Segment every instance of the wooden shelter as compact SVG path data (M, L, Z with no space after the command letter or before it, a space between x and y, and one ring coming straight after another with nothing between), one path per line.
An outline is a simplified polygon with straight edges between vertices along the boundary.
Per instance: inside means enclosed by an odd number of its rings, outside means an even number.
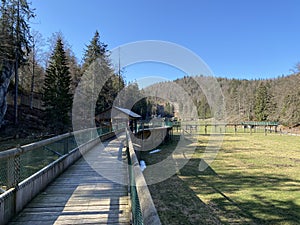
M136 132L137 130L137 121L142 118L141 116L135 113L128 109L127 109L114 106L106 110L95 116L96 125L98 126L105 127L109 126L109 127L117 129L120 125L125 123L130 128L132 132Z

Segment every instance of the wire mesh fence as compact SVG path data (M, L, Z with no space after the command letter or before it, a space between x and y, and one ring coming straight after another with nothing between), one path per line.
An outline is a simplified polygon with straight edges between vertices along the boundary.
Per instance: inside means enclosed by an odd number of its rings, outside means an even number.
M14 169L10 169L10 168L14 168L14 164L15 158L13 155L13 157L9 157L1 159L0 160L0 187L3 193L3 190L7 190L9 187L13 186L14 176Z
M0 152L0 187L2 192L7 190L17 185L19 182L24 180L40 170L63 155L67 154L73 149L77 147L73 134L60 140L55 141L41 146L34 147L24 150L23 147L18 147L14 149L4 152Z
M132 224L137 225L161 225L161 223L156 209L149 190L145 179L140 167L139 163L130 134L127 129L126 134L126 151L128 163L129 180L130 184L129 185L130 189L131 205L132 220Z
M130 156L129 149L127 149L127 151L129 170L130 189L131 201L131 206L133 221L133 225L143 225L143 218L138 195L136 188L136 184L135 180L136 180L134 173L134 168L132 165L132 160Z
M95 138L101 135L105 134L114 130L124 128L127 124L121 124L117 126L109 128L98 128L96 132L92 132L92 129L90 129L85 132L79 131L79 135L76 135L76 141L73 133L67 134L56 137L51 140L49 139L24 146L19 146L13 149L1 152L0 153L0 194L11 188L16 186L20 182L24 180L56 160L60 157L64 155L69 153L77 147L77 138L81 138L86 142Z

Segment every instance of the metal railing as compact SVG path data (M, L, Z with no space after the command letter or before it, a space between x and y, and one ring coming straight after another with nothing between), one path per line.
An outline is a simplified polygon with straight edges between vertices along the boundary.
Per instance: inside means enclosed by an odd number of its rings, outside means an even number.
M68 168L84 154L102 141L114 137L117 133L125 131L121 129L115 131L103 134L104 131L92 129L85 129L87 130L78 131L58 136L45 140L6 151L0 153L0 157L2 168L2 184L4 193L0 194L0 225L5 225L14 216L18 213L37 195L48 186L50 182L51 182ZM50 155L51 160L47 161L43 154ZM41 167L43 168L31 175L35 171ZM44 167L42 166L50 161L50 163ZM52 162L53 158L58 158ZM8 189L11 185L13 188ZM101 136L97 133L102 133ZM25 173L24 178L23 173Z
M67 154L73 149L77 147L74 137L72 133L69 133L52 138L31 144L23 146L19 146L15 148L6 151L0 152L0 187L2 192L16 186L18 183L27 178L63 155Z
M135 225L160 225L161 223L155 207L150 193L147 184L140 168L139 162L136 156L134 148L128 131L126 131L126 141L128 164L129 172L130 190L131 200L132 222Z
M152 129L166 127L173 127L173 122L169 121L157 120L148 122L144 121L140 122L137 124L137 130L138 132L145 129L150 129L150 130Z
M77 148L77 144L75 139L74 134L76 134L76 138L80 138L86 142L87 141L95 138L95 132L89 132L95 129L87 129L82 131L77 131L73 133L68 133L44 140L23 146L19 146L15 148L1 152L0 153L0 194L12 188L17 186L17 184L34 174L43 168L56 160L64 155L69 154L73 149ZM114 129L110 129L104 128L105 129L98 128L97 132L99 136L108 133ZM118 129L125 127L119 124Z
M131 208L133 220L133 224L136 225L143 225L143 218L139 201L139 199L136 187L134 171L132 161L130 157L128 157L129 173L130 186L131 204ZM127 153L129 156L129 152ZM129 151L129 149L127 150Z
M245 125L256 126L278 126L279 124L278 122L268 121L244 121L246 122L241 122L241 125Z

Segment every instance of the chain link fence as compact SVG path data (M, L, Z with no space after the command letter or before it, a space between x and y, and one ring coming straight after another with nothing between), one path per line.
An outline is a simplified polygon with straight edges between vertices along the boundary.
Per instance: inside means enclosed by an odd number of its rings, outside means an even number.
M22 147L18 147L4 152L0 152L0 191L3 192L11 188L16 186L19 182L24 180L59 158L61 156L67 154L72 150L77 147L76 142L73 135L71 133L62 139L45 144L33 144ZM41 141L40 143L45 142Z
M126 151L128 163L129 180L130 184L129 183L130 191L131 202L132 224L135 225L161 225L161 223L155 207L150 193L140 167L139 162L128 131L126 131Z
M0 194L15 186L22 181L31 176L43 168L56 160L60 157L69 153L77 147L77 143L73 133L68 133L59 136L38 142L23 146L19 146L16 148L0 152ZM80 138L83 140L91 140L95 138L95 134L99 136L115 130L121 129L126 127L126 123L121 123L111 127L97 128L97 133L93 132L89 132L93 129L88 129L84 131L77 131L76 138Z
M130 189L131 201L131 206L133 221L133 225L143 225L143 218L138 195L136 188L136 184L134 172L134 168L132 164L132 160L130 156L129 149L127 149L127 151L129 170Z
M66 134L24 146L19 146L16 148L1 152L0 153L0 194L15 186L19 183L37 172L62 156L77 148L77 144L73 133ZM110 128L98 128L97 132L99 136L120 128L124 128L127 124L119 124L118 126ZM88 130L84 132L79 130L80 135L76 136L83 139L81 140L91 140L95 138L95 132L90 132Z

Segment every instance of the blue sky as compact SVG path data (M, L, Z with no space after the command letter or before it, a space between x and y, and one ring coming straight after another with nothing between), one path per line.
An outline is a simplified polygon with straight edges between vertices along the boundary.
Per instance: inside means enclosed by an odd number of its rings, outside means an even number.
M107 43L109 49L131 42L146 40L161 40L175 43L191 50L203 59L216 76L252 79L257 78L273 78L278 76L290 74L296 63L300 61L300 33L299 24L300 0L253 0L249 1L237 0L187 0L183 1L169 0L125 0L32 0L32 5L36 10L37 17L31 25L36 30L40 31L45 38L49 37L54 32L61 31L69 43L80 61L85 47L92 38L96 29L100 32L102 42ZM124 70L127 80L138 79L143 76L162 76L171 79L183 76L182 72L169 66L154 65L150 63L130 66Z

